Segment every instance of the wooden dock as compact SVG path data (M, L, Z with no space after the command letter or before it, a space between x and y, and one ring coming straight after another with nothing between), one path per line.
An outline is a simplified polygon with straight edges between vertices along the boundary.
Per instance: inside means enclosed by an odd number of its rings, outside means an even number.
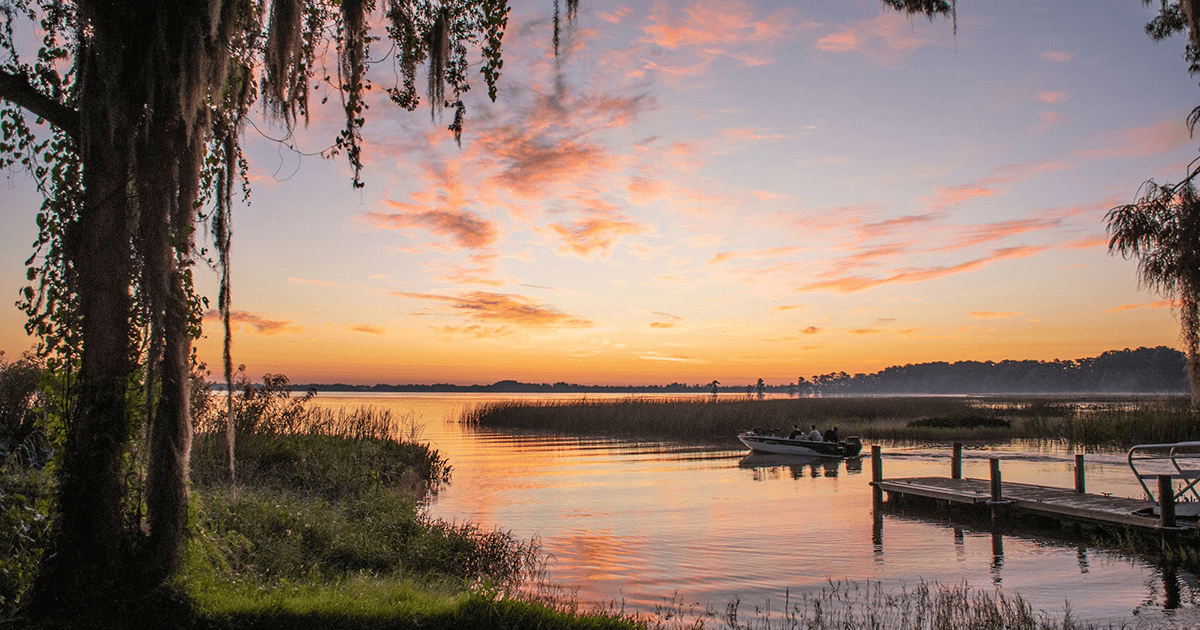
M1157 532L1163 529L1159 516L1151 514L1156 503L1150 501L1082 493L1073 490L1021 483L1003 482L1002 503L1007 509L1091 524L1116 524ZM877 483L877 487L891 495L918 496L954 504L963 504L984 507L992 505L990 480L964 478L919 477L915 478L885 479ZM1196 526L1181 522L1170 531Z
M1165 506L1166 516L1156 501L1084 493L1083 455L1077 456L1076 488L1071 489L1002 481L998 458L991 459L991 479L961 478L961 446L956 443L951 477L883 478L881 456L877 446L872 447L872 481L876 505L881 505L886 491L890 502L902 503L907 497L918 497L948 506L959 506L991 511L993 520L1015 517L1026 514L1092 526L1122 526L1153 535L1196 537L1200 534L1200 526L1190 518L1176 519L1176 506L1168 477L1160 480L1170 500Z

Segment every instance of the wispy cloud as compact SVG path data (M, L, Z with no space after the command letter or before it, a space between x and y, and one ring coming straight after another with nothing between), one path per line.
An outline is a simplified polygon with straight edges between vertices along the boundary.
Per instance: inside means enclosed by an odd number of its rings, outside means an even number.
M1162 300L1146 303L1136 303L1126 304L1106 310L1105 313L1114 313L1127 311L1136 309L1149 308L1153 309L1162 308L1172 308L1175 303L1173 300Z
M589 327L594 324L589 319L570 315L550 306L544 305L524 296L477 291L458 296L450 296L424 293L392 292L395 296L426 301L444 305L449 308L449 312L484 322L498 322L534 328L556 327L579 328Z
M1042 91L1037 96L1037 100L1042 103L1051 104L1061 104L1070 100L1070 93L1066 91Z
M953 265L943 265L902 270L885 277L879 278L859 276L843 276L809 283L801 286L798 291L828 290L840 293L848 293L861 291L892 283L911 283L935 280L949 276L978 270L993 262L1000 260L1028 257L1046 250L1046 246L1018 246L993 250L989 255Z
M1078 155L1095 159L1118 158L1153 155L1176 149L1191 143L1187 128L1183 121L1183 115L1150 125L1139 127L1102 132L1093 137L1090 143L1096 147L1077 151Z
M1068 63L1072 61L1074 57L1073 53L1065 51L1045 51L1040 55L1045 59L1059 63Z
M802 333L809 335L817 334L822 330L819 327L811 325L801 330Z
M388 200L388 204L405 212L392 214L368 213L362 215L362 220L370 225L382 229L399 229L415 227L423 227L440 236L448 237L460 247L471 249L482 249L492 246L498 239L498 231L492 222L484 220L469 212L463 211L421 210L420 207Z
M360 324L358 325L349 326L351 331L375 335L382 335L386 333L386 329L385 328L369 324Z
M719 264L733 260L746 259L760 259L784 257L796 254L804 251L810 248L804 247L782 246L755 250L736 252L720 252L714 255L707 263L711 265Z
M1024 312L1006 311L975 311L970 313L970 316L979 319L1004 319L1024 315Z
M668 77L696 76L704 72L713 61L722 58L733 59L747 66L757 66L773 63L777 57L776 48L795 33L818 26L815 22L800 19L795 9L790 6L761 17L752 4L738 0L702 0L683 7L673 3L658 3L644 21L642 43L674 55L657 60L642 59L643 69L654 70Z
M818 51L836 53L858 52L862 54L878 66L899 66L907 55L920 48L934 44L941 40L931 35L928 27L919 25L891 12L886 12L871 20L859 20L846 25L835 31L818 39L814 46Z
M560 238L563 244L561 251L587 257L596 252L607 254L620 236L641 234L649 231L649 227L629 221L599 218L590 218L567 224L552 224L548 227Z
M303 332L306 328L286 320L273 320L257 314L244 311L231 311L230 316L231 325L238 329L245 330L266 336L272 336L280 334ZM220 318L217 310L210 310L204 313L204 321L220 322Z

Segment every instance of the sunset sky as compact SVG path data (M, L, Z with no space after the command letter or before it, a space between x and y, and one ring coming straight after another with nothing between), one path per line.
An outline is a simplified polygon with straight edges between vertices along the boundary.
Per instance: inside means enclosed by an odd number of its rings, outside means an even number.
M1187 71L1182 37L1155 44L1141 30L1154 13L1139 0L960 1L958 23L904 18L873 0L623 2L585 0L560 60L551 55L552 0L515 0L504 47L506 61L497 103L488 103L482 79L475 73L461 149L426 107L410 114L389 104L383 90L396 80L390 59L375 65L365 138L365 190L354 190L346 161L315 156L330 145L340 121L337 105L323 109L293 139L298 152L269 139L284 133L258 116L245 135L253 190L249 206L234 209L234 358L253 377L281 371L297 382L402 383L522 381L600 383L786 382L830 371L871 372L890 365L931 361L1079 358L1125 347L1179 345L1177 320L1163 297L1138 288L1135 262L1107 255L1103 216L1110 208L1133 200L1142 181L1178 182L1199 152L1184 123L1200 92ZM40 199L26 174L10 172L0 198L0 349L11 359L32 346L16 308ZM202 360L220 366L219 323L211 319L198 346ZM201 289L215 300L216 274L201 268Z

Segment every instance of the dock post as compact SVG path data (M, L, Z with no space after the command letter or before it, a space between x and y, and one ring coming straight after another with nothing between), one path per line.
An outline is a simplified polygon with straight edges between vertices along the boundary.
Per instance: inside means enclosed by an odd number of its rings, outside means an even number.
M873 503L875 507L879 507L882 502L883 491L880 485L883 479L882 472L882 466L881 445L871 445L871 451L872 473L873 499Z
M962 453L963 445L960 441L953 444L953 453L951 465L951 477L954 479L962 479Z
M1075 456L1075 491L1078 493L1085 493L1085 470L1084 461L1085 457L1083 453L1077 453Z
M1158 484L1160 515L1160 523L1163 528L1172 528L1176 527L1175 499L1174 486L1170 475L1157 475Z
M991 501L999 503L1003 500L1002 493L1002 484L999 458L990 458Z

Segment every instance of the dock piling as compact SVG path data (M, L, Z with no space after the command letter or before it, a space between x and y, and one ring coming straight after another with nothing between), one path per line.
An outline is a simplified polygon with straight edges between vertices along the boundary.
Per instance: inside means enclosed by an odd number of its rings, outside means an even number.
M1164 528L1176 528L1175 499L1174 486L1171 475L1157 475L1159 497L1160 519L1161 526Z
M1002 492L1002 484L999 458L989 458L990 468L991 494L991 500L997 503L1003 501Z
M962 454L963 444L960 442L954 442L953 447L953 455L951 465L951 478L956 479L962 479Z
M1077 453L1075 456L1075 491L1078 493L1085 493L1085 478L1084 453Z
M871 451L872 473L873 501L876 508L882 504L883 491L881 484L883 480L882 469L881 445L871 445Z

